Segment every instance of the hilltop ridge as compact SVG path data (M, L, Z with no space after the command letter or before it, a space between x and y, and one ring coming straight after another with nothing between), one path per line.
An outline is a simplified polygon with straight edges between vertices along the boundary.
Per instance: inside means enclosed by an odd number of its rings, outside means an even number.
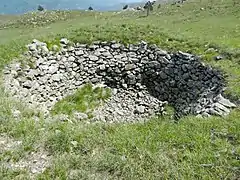
M35 1L29 0L15 0L9 1L5 0L1 0L0 10L0 14L20 14L36 10L38 5L42 5L45 8L49 10L55 10L59 9L60 10L67 9L71 10L78 9L88 9L89 6L91 6L95 9L101 11L114 10L118 10L122 8L122 4L126 4L126 3L130 4L136 2L141 2L141 0L113 0L115 1L109 0L80 0L82 1L76 0L39 0Z

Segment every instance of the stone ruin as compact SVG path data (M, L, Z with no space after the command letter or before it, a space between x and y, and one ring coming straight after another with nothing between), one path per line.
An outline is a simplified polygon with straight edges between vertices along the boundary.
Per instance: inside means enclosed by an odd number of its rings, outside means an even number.
M134 121L148 118L157 114L163 115L166 103L175 108L175 118L179 118L185 115L191 114L201 117L208 117L211 115L217 115L224 116L230 114L230 109L236 106L222 96L225 85L225 81L221 72L203 64L198 56L182 52L170 53L161 49L155 45L151 45L143 41L137 45L130 44L126 46L115 41L107 42L95 42L90 45L77 43L71 43L66 39L60 39L60 46L54 45L50 50L45 43L35 40L28 46L28 52L23 56L27 59L27 63L15 62L5 67L4 72L4 83L6 91L14 97L23 101L33 108L37 108L48 113L56 102L71 94L84 84L89 83L106 86L112 88L112 97L106 101L104 105L94 110L94 120L114 122L118 121Z

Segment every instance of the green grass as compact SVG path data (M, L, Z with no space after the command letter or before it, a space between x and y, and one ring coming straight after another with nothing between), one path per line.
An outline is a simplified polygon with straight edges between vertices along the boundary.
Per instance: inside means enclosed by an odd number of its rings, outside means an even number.
M186 117L180 120L178 124L172 122L171 114L142 123L134 124L88 124L84 122L55 122L44 119L36 112L30 110L21 103L13 101L0 87L0 135L5 134L13 139L23 141L20 146L0 154L0 161L4 163L24 159L33 151L38 151L40 147L53 156L50 167L42 173L36 176L35 179L82 179L238 179L240 175L240 164L239 160L240 154L240 108L235 109L227 118L213 117L206 119L198 119L194 117ZM59 38L66 37L75 42L90 43L95 40L116 40L125 43L134 43L143 40L156 44L164 49L172 51L180 50L202 55L205 62L226 72L228 85L226 93L240 99L240 26L239 22L240 14L240 2L232 0L221 1L217 0L190 0L181 7L166 5L153 11L149 17L144 17L145 13L134 13L130 12L118 14L110 12L103 13L87 12L67 12L67 17L64 21L60 19L56 19L47 23L39 23L37 26L27 22L32 14L17 17L7 16L0 16L0 28L6 25L7 29L0 29L0 71L8 63L26 50L25 45L33 39L45 40L49 47L59 43ZM99 104L95 100L100 98L105 99L102 95L102 89L94 90L87 85L72 96L70 96L56 104L53 112L63 112L70 115L73 110L77 109L82 112L86 111L86 106L94 107ZM29 171L8 169L0 165L0 179L29 179ZM21 119L14 119L11 113L11 109L18 109L22 112ZM220 61L214 61L213 57L221 53L225 58ZM51 19L51 12L43 17L33 14L39 18ZM214 48L217 52L206 52L210 48ZM34 120L33 116L39 116L39 121ZM205 10L200 10L201 6Z
M190 179L194 178L199 179L219 179L224 178L231 179L239 175L239 162L237 159L240 153L239 140L239 132L240 124L237 118L239 118L239 112L235 111L227 119L217 118L211 118L207 120L203 120L192 118L185 118L179 124L169 123L169 116L159 119L155 119L143 124L124 124L108 125L104 124L90 125L79 125L59 122L53 123L37 123L24 119L20 126L15 123L9 125L9 133L16 138L19 133L14 133L19 129L23 129L22 124L30 129L24 131L25 135L22 135L22 141L28 141L23 138L36 134L35 130L44 128L44 131L38 131L38 136L42 137L40 142L44 144L46 150L50 152L55 158L52 166L38 177L42 179L63 178L67 177L69 172L76 170L78 179L90 179L91 174L97 176L101 179L105 176L111 179L121 178L128 179L179 179ZM211 133L211 129L215 130L214 134ZM10 126L15 126L11 131ZM28 124L35 124L33 127Z
M74 111L85 113L87 113L90 117L92 112L97 106L98 106L103 104L105 99L106 101L111 95L111 90L107 88L98 87L94 88L91 84L87 84L77 90L73 95L70 95L59 101L55 104L52 110L52 114L57 114L64 113L62 114L72 115Z

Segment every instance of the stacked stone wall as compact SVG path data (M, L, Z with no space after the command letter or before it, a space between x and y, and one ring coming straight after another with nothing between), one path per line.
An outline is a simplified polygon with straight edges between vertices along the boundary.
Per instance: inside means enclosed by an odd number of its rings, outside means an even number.
M170 53L161 49L155 45L149 45L145 41L135 45L131 44L126 46L115 41L107 42L95 42L91 45L77 43L73 44L66 39L61 39L60 43L60 47L53 46L51 52L48 48L46 43L35 40L27 46L29 50L26 57L29 57L27 65L22 63L14 63L6 67L4 71L5 87L12 95L26 102L31 106L38 107L49 110L59 100L72 93L82 85L86 83L99 84L104 84L112 89L116 89L120 92L129 91L140 94L142 91L145 97L151 96L159 101L154 106L163 110L163 102L167 101L171 105L175 108L177 117L188 114L207 116L214 114L221 115L225 115L230 112L229 108L234 107L234 105L221 96L225 85L223 75L217 70L203 64L198 56L182 52ZM144 110L137 105L138 111ZM147 101L148 105L144 105L149 106L152 101Z

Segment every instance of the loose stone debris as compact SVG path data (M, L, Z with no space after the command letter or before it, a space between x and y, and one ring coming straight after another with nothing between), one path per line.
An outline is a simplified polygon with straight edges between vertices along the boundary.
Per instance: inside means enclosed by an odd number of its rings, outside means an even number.
M225 82L221 72L203 64L198 56L182 52L171 53L161 49L155 45L149 44L143 41L136 45L130 44L126 46L115 41L107 42L94 42L90 45L70 42L67 38L62 38L59 46L55 45L52 48L48 47L46 43L35 40L27 46L29 50L25 57L28 61L24 63L14 63L5 67L4 74L5 89L13 96L25 102L30 106L49 113L54 104L68 95L74 93L78 88L87 83L91 83L94 85L102 84L112 89L113 95L105 104L94 111L93 121L101 120L105 122L134 121L164 113L164 105L169 104L175 108L175 118L179 118L188 114L192 114L201 117L208 117L212 115L217 115L224 116L230 114L230 109L236 106L222 96L225 86ZM75 117L80 120L85 119L85 115L78 111Z

